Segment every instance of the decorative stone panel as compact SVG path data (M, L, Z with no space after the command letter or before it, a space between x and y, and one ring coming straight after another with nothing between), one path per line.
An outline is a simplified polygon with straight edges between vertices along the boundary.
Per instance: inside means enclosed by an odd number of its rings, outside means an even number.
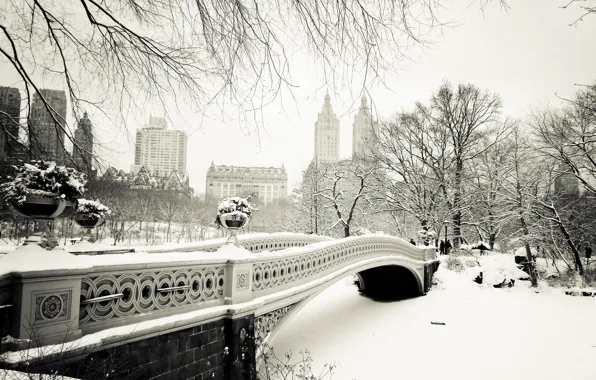
M69 320L71 312L70 307L72 296L72 290L54 290L50 292L34 292L33 295L33 325L36 326L42 324L63 322Z
M82 278L81 293L80 326L96 322L101 322L116 318L148 313L191 305L200 305L206 307L215 303L223 303L225 283L225 266L195 266L176 269L116 274L104 274L92 277Z
M243 271L238 273L237 274L237 289L241 290L244 289L248 289L249 285L249 272L247 271Z

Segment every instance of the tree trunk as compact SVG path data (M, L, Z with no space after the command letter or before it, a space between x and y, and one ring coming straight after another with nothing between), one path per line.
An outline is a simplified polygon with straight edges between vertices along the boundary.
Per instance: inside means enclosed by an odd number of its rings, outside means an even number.
M462 180L463 162L459 159L456 164L455 183L455 187L453 205L454 212L452 220L453 220L453 249L459 248L461 244L461 225L462 217L461 204Z
M561 232L563 235L568 245L571 249L573 253L574 257L574 261L576 266L576 270L579 270L579 275L583 277L584 273L584 269L581 260L580 254L576 246L567 230L556 209L554 205L546 206L553 214Z
M524 244L526 252L526 258L528 261L528 266L530 274L531 283L533 287L537 287L538 283L537 282L537 275L535 266L530 247L528 240L529 235L529 231L524 217L522 213L520 216L520 222L524 236Z
M349 224L345 224L347 225L344 225L344 237L349 237L350 235L350 228Z
M565 226L559 218L558 220L558 213L557 216L559 227L565 238L574 255L574 259L576 266L576 267L579 272L580 276L584 276L584 272L583 263L582 265L580 254L576 246L572 240Z
M494 250L494 246L496 239L496 234L494 233L490 233L489 236L489 247L491 251Z

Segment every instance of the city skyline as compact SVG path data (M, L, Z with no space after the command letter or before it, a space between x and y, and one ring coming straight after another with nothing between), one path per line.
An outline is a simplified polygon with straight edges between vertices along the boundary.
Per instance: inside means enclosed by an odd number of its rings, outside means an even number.
M193 188L205 189L205 174L212 160L221 164L233 165L241 162L247 166L280 166L283 162L288 173L288 185L291 189L300 181L303 171L313 157L314 126L327 87L333 100L333 106L340 122L340 158L349 158L353 149L351 125L363 94L369 98L372 115L377 119L387 119L403 108L410 109L416 101L426 102L445 78L454 83L471 83L501 95L506 116L522 119L535 107L564 103L559 97L570 98L582 85L594 82L592 63L596 58L593 50L581 46L596 46L596 27L588 22L575 27L568 26L580 16L577 10L562 10L559 4L545 4L537 0L532 0L522 4L514 4L505 12L493 3L481 10L464 2L454 2L452 9L444 11L444 19L461 22L456 28L447 28L426 50L412 49L407 61L375 86L362 86L366 72L353 71L351 83L326 83L326 78L312 67L313 57L299 48L289 52L295 86L291 93L281 92L278 98L266 107L247 114L223 102L218 104L220 112L184 105L166 111L159 102L147 104L143 109L121 115L118 107L107 120L98 110L88 110L96 132L98 153L105 163L127 171L134 159L135 130L145 123L148 112L166 117L171 128L182 130L189 135L187 169ZM0 70L0 85L12 86L18 80L7 70ZM61 87L46 79L45 87ZM76 124L68 114L69 126ZM115 124L121 117L123 122Z

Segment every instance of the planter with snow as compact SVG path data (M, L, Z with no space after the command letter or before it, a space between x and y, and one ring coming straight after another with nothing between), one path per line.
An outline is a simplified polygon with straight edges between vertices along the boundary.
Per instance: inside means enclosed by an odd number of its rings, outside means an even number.
M238 245L237 235L237 230L244 227L249 221L253 211L257 209L245 198L239 197L231 197L223 200L218 206L218 212L216 222L221 226L231 231L228 243Z
M51 249L56 243L47 227L47 222L56 218L68 216L74 212L77 199L84 193L85 176L74 169L62 166L57 166L54 162L44 161L33 161L16 168L18 172L12 180L1 185L0 189L7 204L19 215L38 221L39 225L39 231L32 238L25 241L26 245L34 242ZM42 236L44 231L49 238L43 241Z
M85 228L94 228L102 225L111 214L109 208L98 201L94 201L85 199L79 199L75 216L75 220L80 227Z
M75 216L74 218L76 223L85 230L81 242L88 241L90 240L91 230L102 225L111 214L109 208L98 201L94 201L85 199L79 199Z
M17 202L9 204L15 212L21 216L32 219L41 220L52 220L66 213L73 209L73 202L67 201L56 196L28 196L27 199L19 203Z
M219 216L219 220L221 225L225 228L234 228L236 229L244 227L248 222L250 218L246 214L237 212L233 212L231 213L225 213Z

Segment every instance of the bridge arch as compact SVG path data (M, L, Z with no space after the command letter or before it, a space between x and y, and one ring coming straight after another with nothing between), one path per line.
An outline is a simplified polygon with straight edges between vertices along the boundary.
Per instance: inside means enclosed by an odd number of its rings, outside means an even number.
M256 316L255 334L261 334L256 341L262 345L271 345L277 335L301 310L321 293L338 282L350 276L356 276L361 283L359 287L362 292L366 294L366 286L372 282L370 276L375 274L375 269L394 269L403 276L408 276L411 296L424 295L424 268L419 266L408 259L400 257L377 257L358 264L350 266L336 272L329 280L316 285L292 298L290 302L280 303L276 302L266 307L268 311ZM265 333L257 330L264 324L271 329ZM399 282L386 281L385 286L396 286Z

